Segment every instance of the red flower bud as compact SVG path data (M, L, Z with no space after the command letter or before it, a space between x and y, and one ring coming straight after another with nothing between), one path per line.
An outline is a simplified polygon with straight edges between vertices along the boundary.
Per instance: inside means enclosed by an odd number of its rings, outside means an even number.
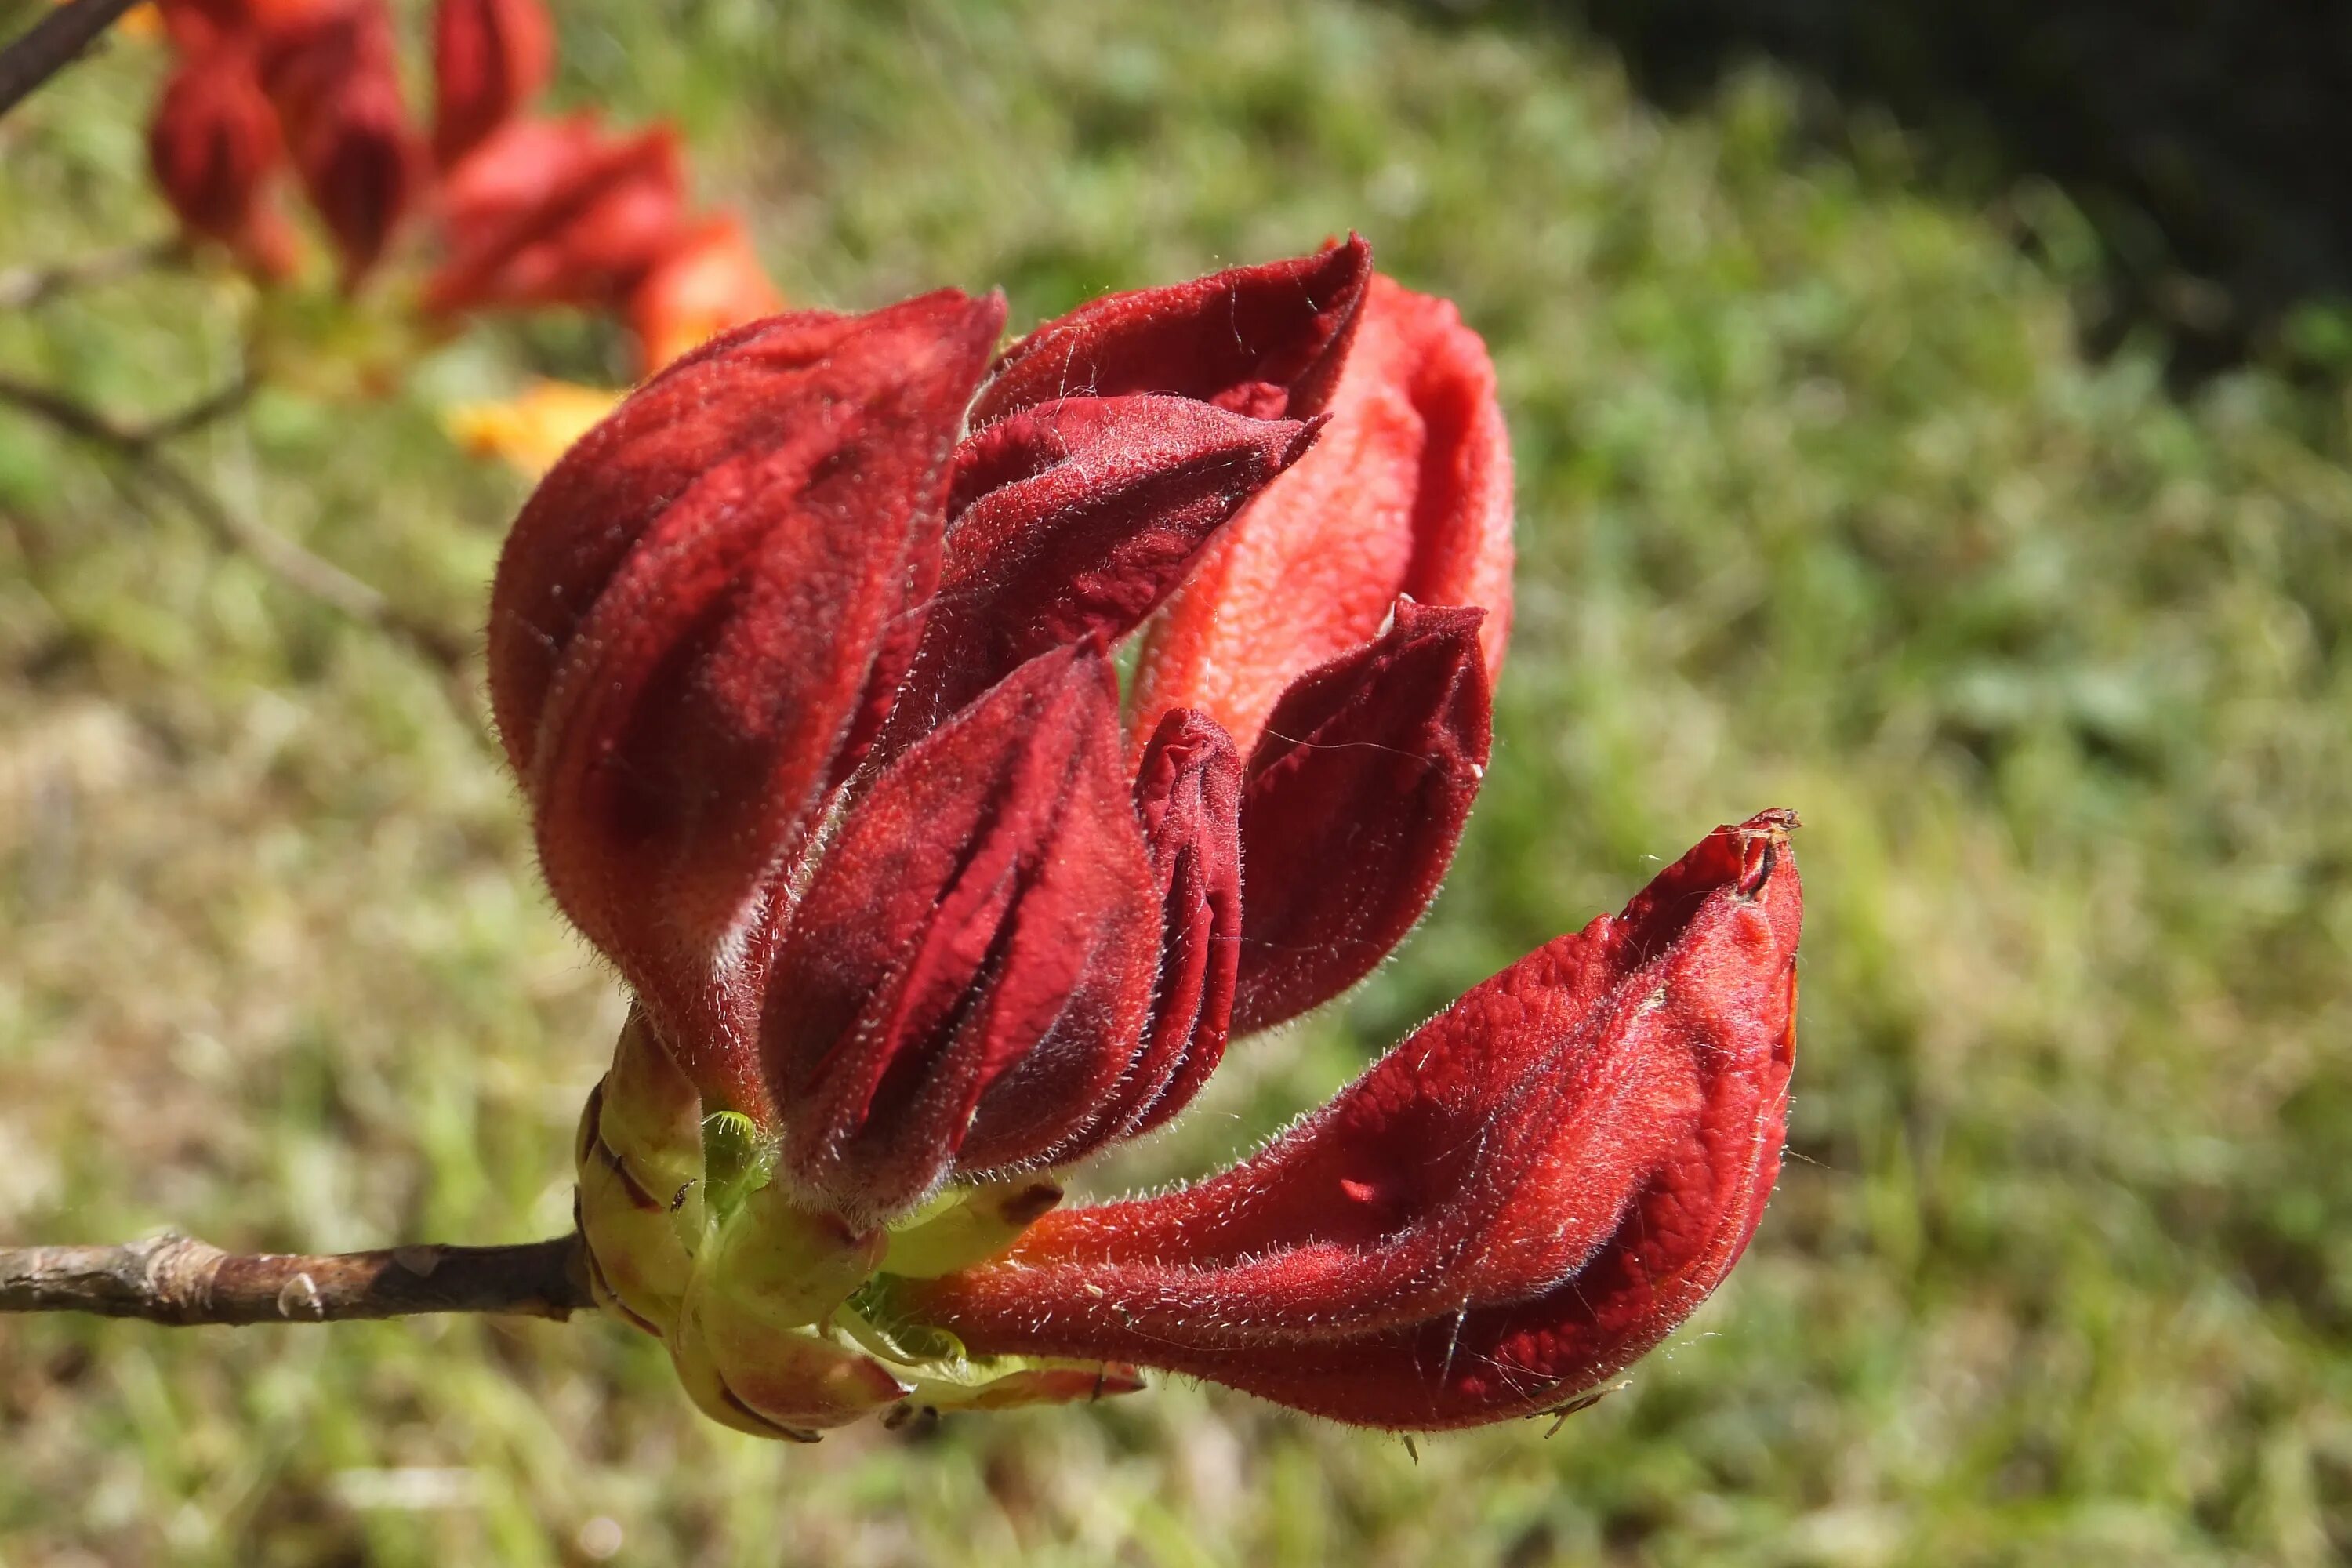
M1438 889L1482 780L1490 748L1491 704L1479 641L1482 610L1423 606L1401 598L1387 631L1362 647L1304 674L1282 695L1250 757L1241 819L1245 898L1234 1026L1244 1033L1270 1026L1321 1004L1364 978L1411 930Z
M446 170L515 114L546 85L555 57L552 24L539 0L436 0L433 21L433 60L436 96L433 148L437 163Z
M295 238L268 189L284 157L275 114L261 89L250 46L232 39L211 43L184 60L166 82L149 131L149 161L159 187L187 232L223 243L262 277L281 278L293 270Z
M554 120L512 121L497 130L452 170L444 186L441 215L446 259L425 285L425 306L438 314L484 308L566 304L602 308L619 305L677 243L684 220L683 177L674 132L663 126L629 137L610 136L588 115Z
M750 1038L765 914L833 790L856 763L901 676L935 575L951 445L1002 321L1002 302L942 291L859 319L812 312L772 319L716 342L653 379L553 468L515 524L494 588L488 652L494 709L507 752L533 804L542 862L556 900L635 985L681 1065L710 1104L771 1119Z
M1241 763L1229 737L1207 716L1190 710L1171 710L1145 749L1135 784L1136 803L1154 870L1162 916L1162 957L1143 1047L1119 1090L1118 1110L1099 1121L1097 1134L1067 1159L1157 1127L1188 1104L1220 1063L1230 1032L1242 929Z
M260 73L307 195L319 213L342 260L345 287L355 286L375 264L403 216L424 186L421 153L402 98L392 24L381 0L318 0L312 4L272 6L260 15Z
M1136 627L1179 583L1212 534L1308 447L1320 423L1255 419L1183 396L1133 395L1062 399L1013 415L959 447L942 579L908 686L896 709L885 755L939 722L1032 657L1094 637L1113 640Z
M1690 1314L1737 1262L1778 1173L1792 1055L1801 889L1787 838L1794 818L1777 811L1713 833L1617 915L1553 942L1475 989L1400 1047L1321 1112L1223 1176L1163 1196L1045 1215L996 1263L892 1287L892 1307L908 1321L953 1332L973 1354L1116 1356L1223 1383L1317 1415L1374 1426L1462 1426L1559 1407L1648 1350Z
M1370 267L1370 247L1354 236L1314 256L1234 268L1186 283L1102 297L1035 330L1004 353L972 411L976 427L1044 403L1082 395L1105 397L1150 392L1176 394L1261 417L1308 417L1326 407L1349 348Z
M1094 1125L1126 1072L1144 1030L1158 953L1159 922L1152 872L1125 780L1114 675L1097 643L1037 658L884 770L845 817L800 905L770 979L761 1047L784 1130L782 1173L805 1201L862 1222L910 1207L951 1172L976 1178L1055 1159Z
M1139 667L1131 733L1140 739L1169 707L1195 706L1215 716L1246 752L1280 694L1297 675L1371 638L1400 594L1427 605L1479 606L1487 612L1481 636L1490 680L1499 670L1510 621L1511 482L1507 438L1485 346L1447 300L1409 292L1385 277L1371 277L1331 408L1335 420L1312 454L1263 494L1210 550L1155 628Z
M1366 260L1360 242L1311 258L1097 303L1034 331L979 385L1003 308L944 291L863 317L783 315L723 333L651 379L555 466L518 521L498 574L489 643L493 702L556 899L630 980L641 1005L582 1124L579 1208L599 1298L661 1336L698 1403L745 1430L806 1434L885 1405L982 1408L1129 1389L1139 1362L1222 1382L1321 1415L1386 1427L1463 1426L1560 1406L1670 1332L1726 1275L1752 1230L1776 1173L1791 1057L1800 893L1785 812L1716 832L1626 907L1477 986L1318 1114L1223 1176L1156 1198L1063 1213L1051 1168L1158 1125L1192 1099L1237 1027L1263 1027L1329 998L1377 964L1429 903L1486 765L1508 551L1507 465L1483 351L1445 308L1378 281L1349 358ZM573 131L508 127L459 170L525 218L471 276L492 297L582 284L572 228L616 187L587 178L551 219L544 193L597 153ZM1125 721L1108 644L1161 613ZM1311 416L1337 382L1338 469ZM538 166L492 157L519 133L541 138ZM1225 718L1253 737L1244 768Z

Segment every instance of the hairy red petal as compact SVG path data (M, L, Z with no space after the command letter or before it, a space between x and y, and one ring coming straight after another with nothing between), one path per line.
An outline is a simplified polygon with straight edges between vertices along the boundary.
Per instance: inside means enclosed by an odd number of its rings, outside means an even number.
M1182 396L1139 395L1046 403L986 428L959 447L940 588L908 689L892 718L885 754L900 748L1033 657L1089 637L1117 639L1139 624L1181 579L1213 532L1311 445L1317 424L1251 418Z
M1362 647L1298 677L1275 708L1250 758L1241 820L1245 897L1234 1028L1244 1033L1269 1026L1327 1001L1367 975L1407 933L1436 894L1479 786L1491 745L1491 703L1478 638L1482 611L1424 606L1400 600L1390 629Z
M602 307L618 304L681 239L685 223L682 166L675 132L664 125L625 138L609 135L588 115L556 120L508 121L453 169L443 192L442 220L446 258L425 285L425 306L438 314L491 306L521 307L558 304Z
M437 163L447 170L538 94L551 76L554 57L553 26L540 0L436 0L433 21L433 59L436 98L433 148Z
M322 0L317 5L273 9L261 15L261 74L306 194L325 225L342 261L345 286L354 286L373 268L401 220L423 189L422 154L401 93L395 40L383 0Z
M149 133L150 163L158 186L187 232L223 243L264 277L283 277L294 264L294 237L269 198L268 184L285 160L276 116L259 84L252 50L237 42L219 42L194 55L175 69L162 91Z
M1370 247L1354 236L1309 257L1233 268L1181 284L1104 296L1041 326L1004 352L975 405L972 423L982 426L1028 407L1076 395L1112 396L1144 392L1176 394L1263 417L1312 416L1328 404L1353 333L1370 266Z
M1312 454L1269 488L1219 537L1150 634L1138 674L1131 733L1139 741L1169 707L1195 706L1215 715L1246 752L1279 694L1298 674L1370 638L1400 593L1429 605L1475 605L1488 611L1482 637L1490 680L1499 671L1510 621L1511 473L1507 437L1485 345L1448 300L1413 293L1374 276L1332 407L1335 420Z
M1777 1173L1793 1054L1795 970L1802 894L1786 837L1793 818L1776 811L1716 831L1617 915L1555 942L1474 990L1391 1054L1324 1110L1224 1176L1162 1197L1047 1215L1000 1261L956 1275L897 1286L901 1310L959 1335L973 1352L1117 1356L1223 1382L1315 1414L1380 1427L1468 1426L1551 1408L1637 1358L1682 1321L1729 1271L1751 1236Z
M1136 805L1157 879L1163 932L1159 976L1142 1051L1119 1091L1119 1111L1068 1159L1158 1127L1191 1101L1221 1061L1230 1031L1242 920L1242 867L1239 823L1243 765L1230 740L1213 720L1193 710L1173 710L1165 717L1143 752L1135 786Z
M543 865L558 902L634 983L705 1098L759 1114L763 1103L747 1039L705 1016L743 957L739 944L868 734L877 698L904 676L905 636L935 577L950 453L967 400L1002 323L1002 302L943 291L862 317L782 316L719 340L646 384L559 462L516 521L494 585L488 647L493 704L509 756L531 799Z
M761 1048L785 1134L781 1173L805 1201L861 1223L911 1206L950 1173L975 1176L1051 1158L1097 1118L1133 1057L1150 996L1159 930L1151 871L1123 776L1115 676L1098 644L1089 643L1035 659L883 771L846 815L799 907L771 975Z

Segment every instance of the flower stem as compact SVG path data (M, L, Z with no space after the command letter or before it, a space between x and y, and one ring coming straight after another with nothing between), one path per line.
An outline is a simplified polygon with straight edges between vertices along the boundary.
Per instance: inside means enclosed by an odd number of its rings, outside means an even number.
M488 1247L423 1245L335 1255L234 1255L186 1236L170 1233L127 1245L0 1247L0 1312L78 1311L176 1326L351 1321L448 1312L522 1314L559 1320L592 1306L580 1237L575 1233L531 1243Z

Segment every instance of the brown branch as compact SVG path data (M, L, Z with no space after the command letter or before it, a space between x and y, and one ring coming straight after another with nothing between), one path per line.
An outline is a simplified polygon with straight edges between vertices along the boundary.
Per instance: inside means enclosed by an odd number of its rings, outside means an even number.
M289 539L232 510L161 447L163 442L231 411L251 395L251 375L243 374L223 391L145 426L128 426L50 388L0 376L0 403L43 419L74 437L114 454L167 495L226 547L249 556L283 583L409 646L448 676L461 671L469 653L465 640L401 608L378 590Z
M121 1246L67 1246L0 1248L0 1313L75 1311L179 1326L353 1321L436 1313L520 1314L559 1320L593 1306L577 1233L534 1243L496 1247L418 1246L337 1255L236 1255L175 1233Z
M97 252L72 260L46 265L21 266L0 271L0 310L12 311L35 308L65 292L124 278L184 256L185 247L181 238L172 237Z
M137 0L68 0L0 52L0 114L5 114L47 79L78 58Z

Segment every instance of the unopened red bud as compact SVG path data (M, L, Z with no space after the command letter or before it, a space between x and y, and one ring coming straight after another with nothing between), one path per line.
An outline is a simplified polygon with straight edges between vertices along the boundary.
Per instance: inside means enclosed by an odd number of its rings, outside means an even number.
M1364 647L1302 675L1276 703L1249 761L1240 821L1245 893L1234 1027L1244 1034L1281 1022L1335 996L1370 973L1421 917L1443 879L1482 779L1491 746L1491 704L1478 637L1483 614L1478 609L1424 606L1400 600L1389 628Z
M1100 1117L1136 1050L1150 1004L1160 930L1152 875L1124 778L1115 677L1100 647L1088 643L1035 659L884 769L847 813L800 904L770 979L762 1043L772 1098L784 1117L782 1173L806 1202L865 1222L909 1208L951 1174L972 1178L1053 1161Z
M1557 1407L1638 1358L1690 1314L1735 1264L1759 1218L1778 1169L1792 1060L1801 890L1788 839L1791 816L1775 811L1711 835L1618 914L1555 942L1474 990L1393 1051L1332 1104L1224 1176L1163 1196L1047 1215L997 1264L892 1288L896 1310L957 1337L974 1352L1124 1358L1227 1384L1312 1413L1364 1425L1413 1429L1473 1425Z
M294 237L272 200L269 185L285 161L276 115L261 89L252 50L241 41L213 42L181 63L164 85L149 133L150 164L158 186L187 232L221 243L263 277L283 277L294 264Z
M1157 880L1163 930L1160 970L1142 1048L1119 1089L1118 1108L1069 1159L1156 1128L1188 1105L1220 1063L1229 1037L1243 924L1241 816L1242 764L1228 736L1207 715L1180 709L1168 713L1144 751L1135 784L1136 805Z
M526 506L510 536L493 591L488 651L493 708L510 760L531 798L542 864L558 902L638 988L668 1045L711 1108L769 1114L751 1046L761 932L781 912L771 901L824 803L869 739L875 714L899 681L936 569L950 447L1002 319L1001 303L944 291L858 319L812 313L777 318L706 348L651 382L565 456Z
M317 5L273 9L261 15L260 73L307 195L324 223L342 261L345 287L355 287L374 266L423 186L422 152L403 100L394 34L383 0L321 0Z

